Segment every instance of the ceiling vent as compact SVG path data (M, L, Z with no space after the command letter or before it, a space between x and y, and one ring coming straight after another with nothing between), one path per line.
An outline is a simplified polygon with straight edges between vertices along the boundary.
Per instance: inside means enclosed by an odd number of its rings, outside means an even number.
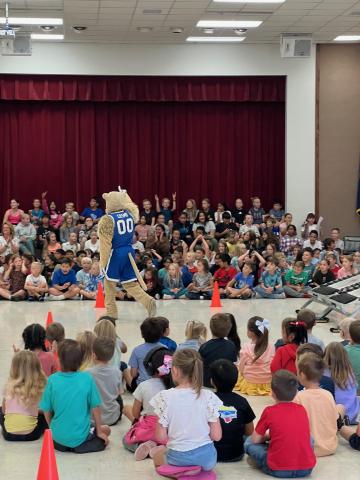
M162 12L162 10L160 9L144 9L143 12L144 15L160 15Z

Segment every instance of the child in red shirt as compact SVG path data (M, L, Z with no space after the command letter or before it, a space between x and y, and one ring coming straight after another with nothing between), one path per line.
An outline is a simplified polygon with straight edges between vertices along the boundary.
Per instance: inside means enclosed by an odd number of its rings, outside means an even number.
M296 318L285 318L282 323L282 338L284 345L279 347L276 351L275 355L271 363L270 368L273 374L277 371L282 369L287 370L297 375L296 362L296 353L299 345L305 343L308 341L306 325L305 322L298 321Z
M272 394L276 404L265 408L253 433L245 442L245 451L259 468L265 473L278 478L295 478L309 476L317 462L311 444L310 428L309 421L305 408L292 402L297 393L298 383L295 375L285 370L280 370L274 374L271 384ZM268 436L270 441L267 443Z
M220 294L224 295L227 284L235 277L238 272L234 267L230 266L231 260L230 256L227 254L221 254L220 257L219 264L220 268L214 273L214 281L218 281L219 290Z

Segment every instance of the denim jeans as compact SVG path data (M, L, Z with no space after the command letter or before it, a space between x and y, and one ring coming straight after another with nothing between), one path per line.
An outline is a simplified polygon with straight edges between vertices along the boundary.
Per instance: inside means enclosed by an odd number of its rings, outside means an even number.
M35 254L35 250L34 243L32 240L27 240L29 241L21 241L19 245L20 252L24 254L28 254L33 255Z
M244 444L245 452L253 459L254 459L260 469L265 473L272 476L279 478L298 478L305 477L311 474L312 469L300 470L273 470L268 467L267 461L267 457L268 445L264 443L260 444L254 444L251 439L251 437L248 437Z
M258 294L263 298L270 299L276 299L283 298L283 294L284 292L283 288L276 289L276 290L271 293L266 292L264 288L259 285L254 288L254 291Z
M295 290L289 286L284 286L284 290L286 294L287 295L294 298L303 298L305 293L307 293L310 289L307 287L303 288L300 292L296 290Z
M212 295L212 291L198 292L189 291L186 293L186 297L191 300L200 300L201 295L204 299L209 300L211 299Z

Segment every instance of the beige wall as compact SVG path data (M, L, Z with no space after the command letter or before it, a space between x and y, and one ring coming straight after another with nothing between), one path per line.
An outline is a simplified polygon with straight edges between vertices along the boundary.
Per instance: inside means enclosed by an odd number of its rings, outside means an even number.
M337 226L341 228L343 234L353 234L360 235L360 218L355 214L357 194L358 173L360 157L360 44L319 45L317 58L318 88L318 126L319 130L318 145L318 154L317 203L318 211L325 219L323 233L327 234L332 226Z

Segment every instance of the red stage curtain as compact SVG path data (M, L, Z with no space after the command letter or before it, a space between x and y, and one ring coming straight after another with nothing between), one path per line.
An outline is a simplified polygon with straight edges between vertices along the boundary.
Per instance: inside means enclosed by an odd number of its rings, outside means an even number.
M238 102L248 101L257 102L285 102L285 86L286 78L276 76L240 77L112 77L44 76L40 75L31 77L19 75L0 75L0 100L15 100L58 101L62 100L95 101L103 102L108 101L116 102L120 101L183 102L215 101Z
M95 101L0 101L0 212L8 208L10 198L18 198L23 209L29 209L33 198L38 197L43 190L49 190L48 199L54 199L62 209L66 200L75 200L77 209L82 210L92 195L99 195L120 185L126 189L137 202L156 193L169 196L176 190L178 194L178 206L182 208L187 198L199 200L207 195L215 203L225 199L231 206L236 196L241 196L248 206L250 196L257 194L262 198L265 207L269 208L274 198L284 199L285 147L285 101L190 101L156 101L154 96L152 101L107 102ZM284 88L284 81L281 77L276 92ZM210 79L208 84L214 86L214 79ZM255 77L255 86L260 80Z

